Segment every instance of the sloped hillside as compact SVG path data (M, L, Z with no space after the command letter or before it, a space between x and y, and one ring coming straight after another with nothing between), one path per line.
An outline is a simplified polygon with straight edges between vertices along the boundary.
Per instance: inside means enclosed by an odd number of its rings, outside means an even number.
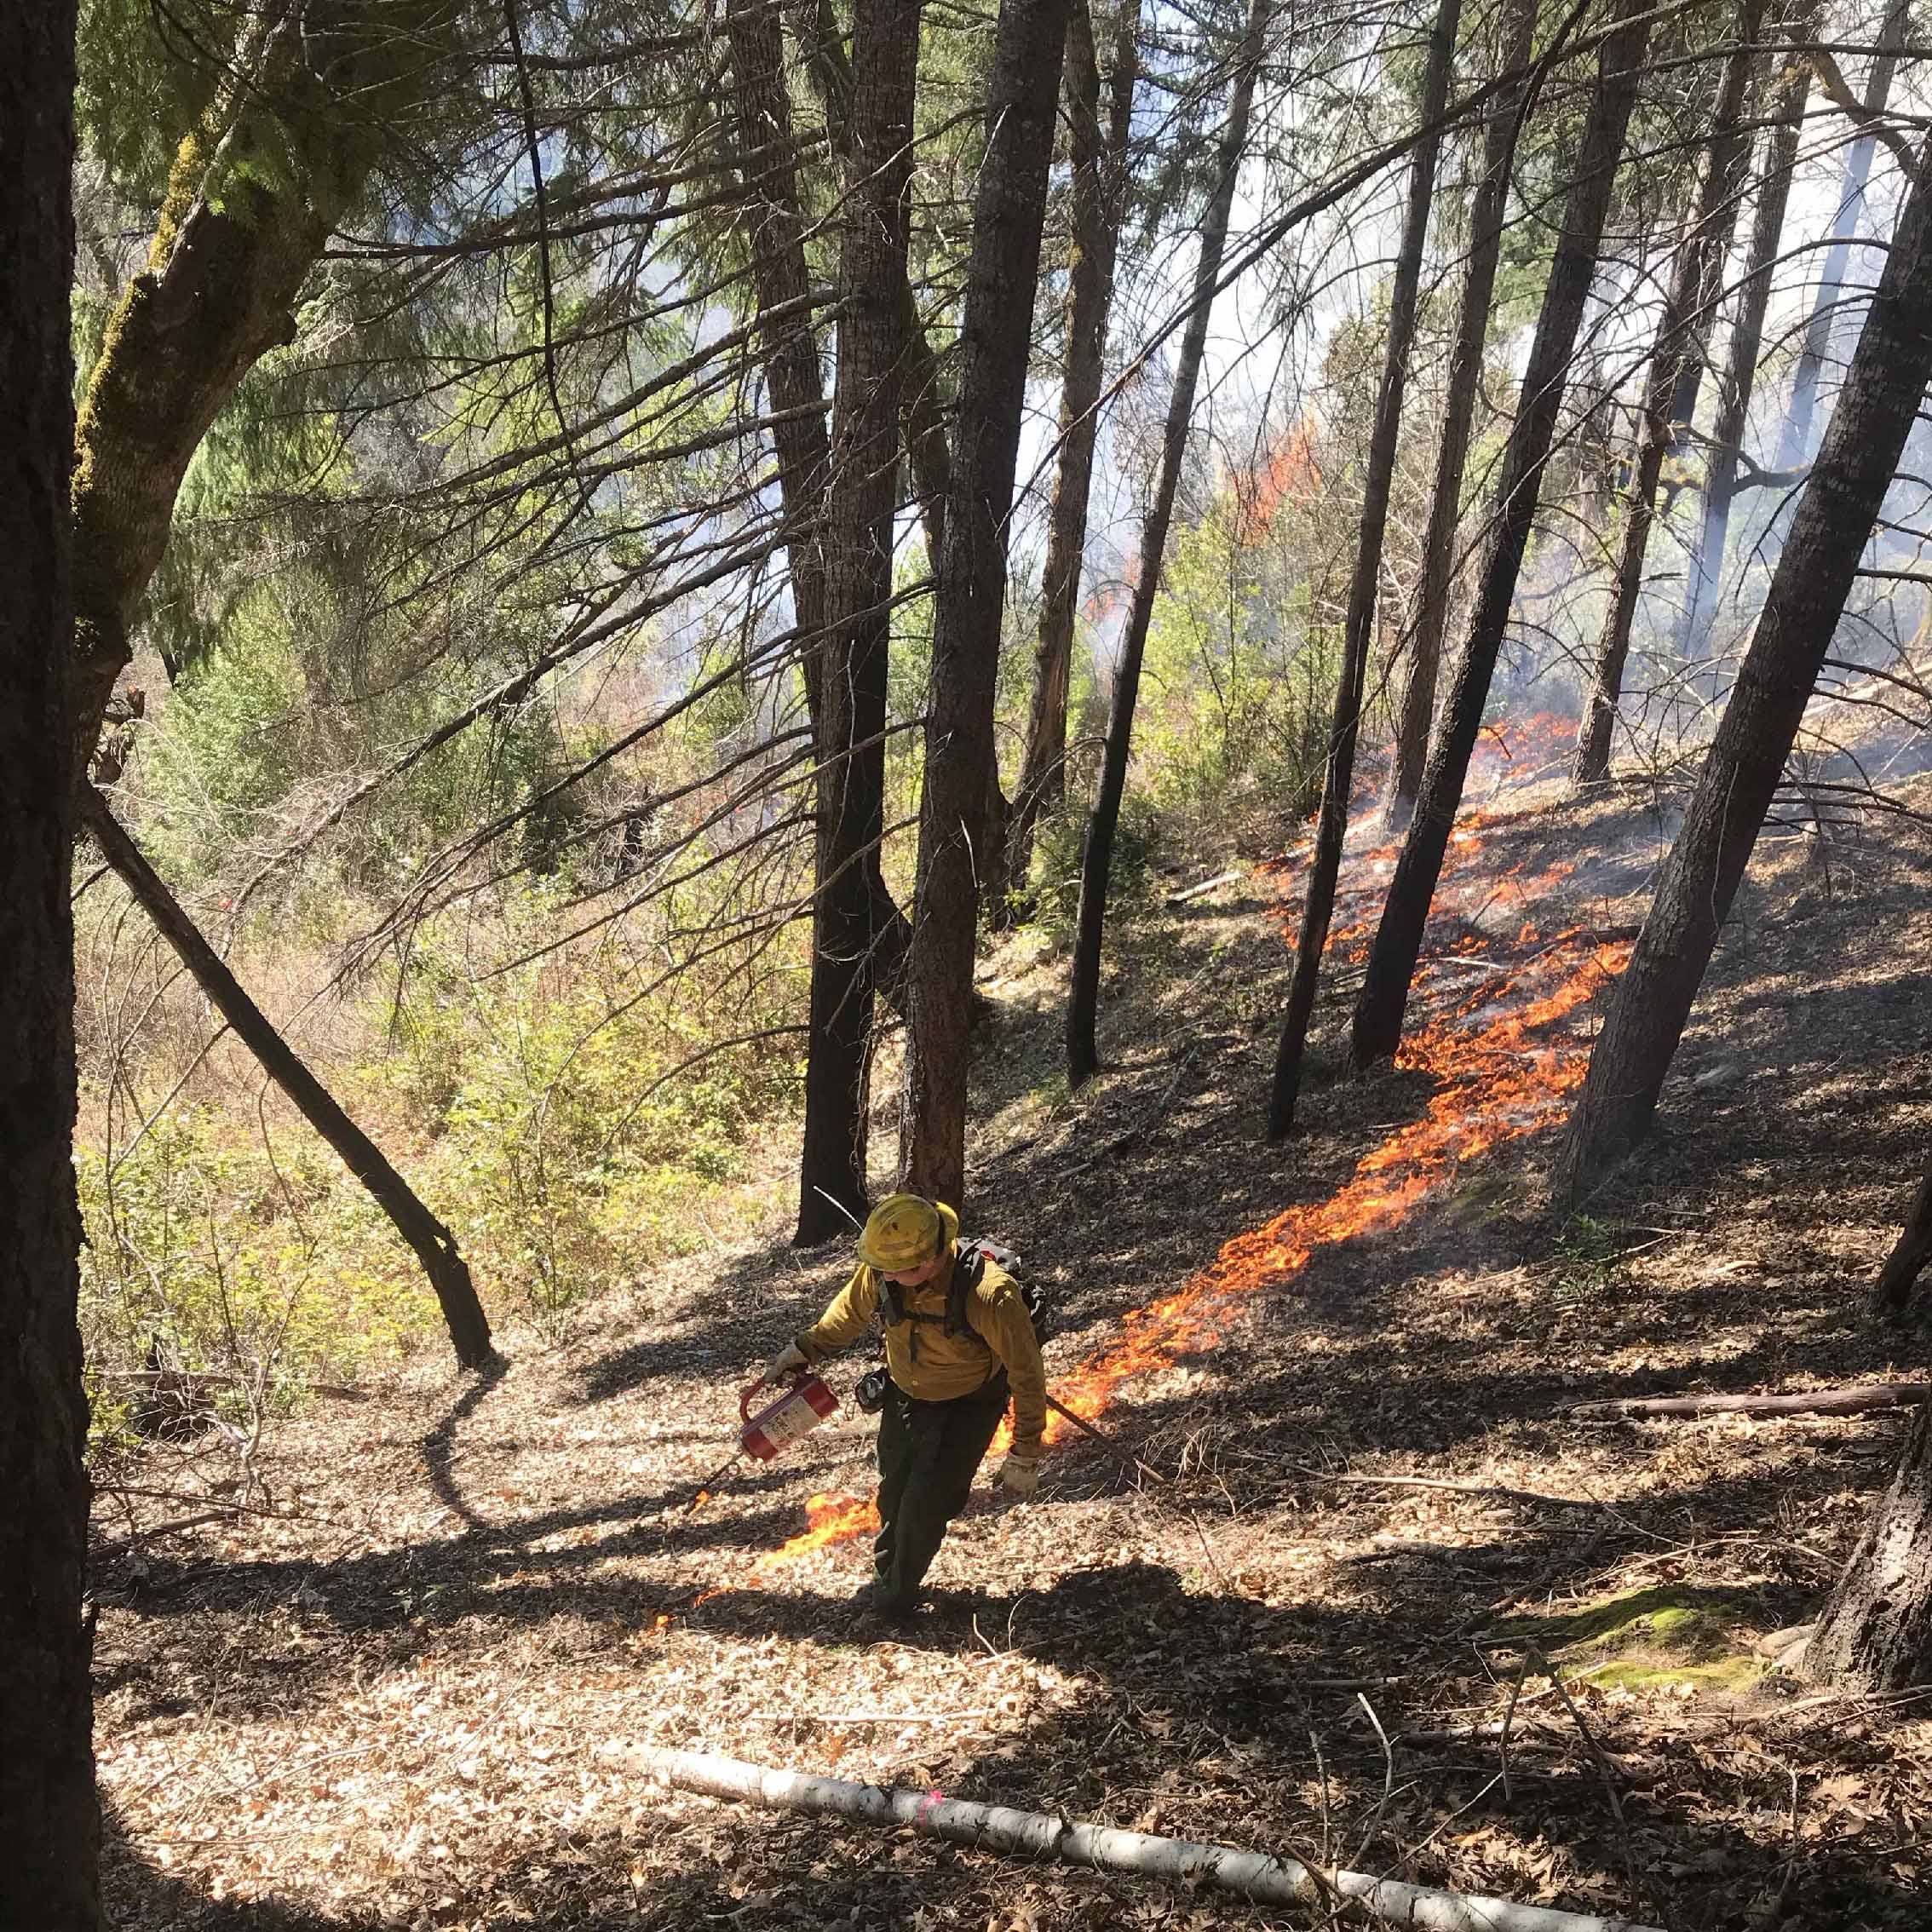
M772 1465L741 1463L693 1509L700 1482L731 1448L738 1386L838 1281L842 1256L790 1251L778 1226L601 1299L572 1343L475 1383L427 1366L354 1400L323 1396L265 1447L261 1509L129 1543L127 1523L189 1515L178 1500L102 1496L98 1735L118 1922L131 1927L1010 1927L1297 1923L1246 1903L667 1794L625 1765L625 1746L665 1744L1262 1849L1682 1929L1922 1923L1932 1780L1924 1705L1849 1704L1771 1672L1754 1640L1811 1613L1898 1449L1901 1414L1591 1423L1564 1412L1601 1397L1906 1377L1923 1339L1873 1329L1860 1302L1932 1139L1932 848L1916 829L1767 840L1672 1079L1656 1140L1576 1219L1550 1216L1541 1180L1605 984L1619 966L1667 828L1627 798L1579 808L1516 791L1464 824L1401 1066L1373 1080L1337 1082L1349 969L1389 858L1367 844L1353 858L1302 1132L1282 1149L1259 1136L1297 862L1256 860L1128 931L1105 994L1102 1079L1072 1099L1055 1075L1061 968L1022 939L987 965L972 1224L1006 1238L1060 1291L1053 1385L1110 1443L1065 1429L1032 1504L975 1503L940 1555L936 1601L902 1639L860 1638L845 1605L864 1573L870 1426L850 1407ZM220 1457L181 1451L190 1468L131 1488L191 1488Z

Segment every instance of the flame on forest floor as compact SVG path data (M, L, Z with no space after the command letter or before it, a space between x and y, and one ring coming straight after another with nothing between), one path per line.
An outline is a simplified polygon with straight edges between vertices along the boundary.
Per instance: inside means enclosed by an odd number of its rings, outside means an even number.
M1414 1029L1404 1041L1396 1064L1429 1072L1441 1084L1422 1118L1397 1130L1358 1163L1352 1178L1326 1200L1297 1205L1223 1244L1215 1260L1175 1291L1129 1314L1121 1338L1052 1380L1055 1395L1075 1412L1091 1418L1107 1407L1123 1382L1158 1371L1217 1341L1247 1298L1295 1278L1322 1249L1398 1224L1471 1161L1498 1145L1558 1124L1588 1067L1586 1044L1548 1030L1595 998L1628 963L1630 946L1599 944L1584 930L1573 929L1546 940L1527 918L1506 940L1473 929L1491 911L1520 905L1558 884L1573 869L1566 864L1526 877L1525 866L1463 886L1446 879L1437 908L1472 928L1417 969L1416 992L1440 986L1458 999L1446 1016ZM1394 859L1392 846L1360 855L1338 907L1378 894ZM1456 868L1481 850L1484 819L1474 814L1452 836L1449 865ZM1350 919L1331 939L1344 959L1363 957L1375 921ZM1071 1425L1049 1414L1047 1440L1062 1438ZM1485 969L1474 986L1464 977L1472 961Z
M875 1499L817 1493L807 1504L808 1527L778 1548L755 1560L748 1577L753 1580L830 1546L877 1532L881 1525ZM734 1586L726 1585L704 1592L693 1601L693 1609Z

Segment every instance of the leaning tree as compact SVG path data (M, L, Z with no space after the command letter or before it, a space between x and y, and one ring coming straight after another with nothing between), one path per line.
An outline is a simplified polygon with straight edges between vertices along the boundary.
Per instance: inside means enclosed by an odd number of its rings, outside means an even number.
M1800 501L1754 635L1657 888L1654 900L1593 1055L1560 1160L1561 1186L1572 1197L1585 1192L1647 1132L1679 1038L1774 795L1932 375L1932 210L1921 162L1821 450Z

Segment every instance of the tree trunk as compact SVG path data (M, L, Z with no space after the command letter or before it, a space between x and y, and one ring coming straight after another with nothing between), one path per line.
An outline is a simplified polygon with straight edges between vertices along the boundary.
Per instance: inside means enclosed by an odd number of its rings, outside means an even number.
M1423 551L1421 591L1410 645L1410 669L1399 718L1389 786L1386 820L1392 833L1405 830L1412 820L1424 770L1435 699L1441 647L1449 613L1463 478L1476 407L1524 86L1522 83L1498 95L1486 123L1482 174L1471 201L1468 256L1446 392L1446 408ZM1505 26L1497 72L1506 75L1527 66L1537 20L1536 0L1515 0Z
M808 1245L848 1229L847 1216L864 1214L866 1095L875 988L888 986L903 998L904 919L879 875L877 838L883 821L883 750L853 755L857 716L876 709L883 725L883 676L875 676L879 703L871 707L854 687L852 668L829 630L824 512L832 470L818 343L807 300L810 288L778 12L759 0L730 0L727 10L740 141L745 152L770 158L747 183L751 258L760 313L783 319L761 327L760 346L779 425L775 431L794 616L806 639L802 663L820 774L813 963L814 1030L809 1038L796 1241ZM877 584L854 585L848 572L841 589L876 604ZM827 660L840 665L841 688L827 694ZM862 796L869 782L878 794L868 815ZM895 354L890 332L874 353ZM883 644L868 670L883 672Z
M431 91L454 24L446 0L311 0L308 6L262 9L244 26L216 105L181 144L146 268L132 279L111 314L78 417L72 493L77 666L72 685L77 782L84 778L112 687L129 658L139 604L165 549L178 486L204 434L247 372L269 351L295 340L294 304L331 232L362 189L380 146L375 130L404 118Z
M1663 464L1693 416L1705 363L1715 300L1730 245L1749 149L1749 135L1743 123L1762 9L1761 0L1744 0L1739 14L1739 43L1726 62L1712 127L1678 247L1654 344L1619 558L1599 648L1593 687L1578 735L1573 778L1579 789L1607 782L1612 739L1634 621L1643 588L1643 570Z
M897 361L901 434L907 449L932 563L936 569L942 543L945 500L950 487L950 454L946 434L943 393L937 364L914 300L902 250L896 297L899 328ZM835 18L821 5L803 46L806 67L826 113L832 146L844 169L848 195L868 192L856 158L853 70ZM906 977L911 952L911 925L884 882L877 848L863 861L870 903L870 964L876 990L904 1017L907 1013ZM813 1182L804 1182L807 1196L823 1204ZM806 274L800 225L799 274ZM833 1223L825 1222L819 1239L833 1231Z
M1164 549L1191 423L1194 399L1263 49L1271 0L1251 0L1217 158L1216 184L1205 216L1191 309L1179 350L1154 497L1144 520L1136 578L1114 681L1101 782L1083 842L1081 885L1066 1021L1066 1044L1070 1083L1077 1088L1099 1070L1095 1028L1111 859L1126 776L1141 659L1160 580Z
M995 924L1010 923L1013 896L1025 890L1037 821L1064 796L1067 700L1117 249L1129 180L1127 153L1136 79L1140 0L1123 0L1117 21L1108 83L1111 105L1104 135L1099 119L1101 83L1090 11L1084 0L1076 0L1069 17L1066 89L1072 167L1066 362L1059 419L1060 452L1051 500L1033 689L1024 752L992 910Z
M821 710L826 607L823 530L819 515L831 465L818 341L810 308L810 288L778 11L766 0L727 0L726 22L730 44L739 140L742 153L762 159L742 171L750 257L759 313L758 348L772 403L791 594L796 623L805 641L802 658L810 714L816 729Z
M1932 1259L1932 1167L1929 1167L1920 1183L1896 1241L1873 1285L1870 1299L1873 1313L1892 1316L1902 1313L1929 1259Z
M901 1167L907 1186L929 1197L962 1206L970 1008L986 800L997 779L992 728L1005 593L1007 542L1069 0L1003 0L987 93L986 143L977 193L964 305L957 435L935 620L911 960Z
M1598 75L1567 192L1561 227L1504 459L1490 539L1469 632L1409 831L1378 926L1352 1025L1352 1061L1359 1069L1390 1057L1399 1043L1416 959L1507 625L1564 392L1567 370L1597 262L1603 226L1648 40L1651 16L1640 0L1616 0L1616 27L1600 49Z
M1799 145L1811 72L1800 57L1789 57L1774 89L1762 163L1758 174L1753 225L1704 481L1702 510L1688 564L1689 583L1681 650L1687 659L1706 657L1722 578L1730 516L1770 291ZM1802 5L1789 27L1791 37L1802 43L1814 32L1815 5Z
M825 520L829 598L819 748L817 861L800 1205L795 1241L808 1245L846 1231L866 1210L867 1091L875 989L871 877L883 832L883 761L894 519L898 503L900 392L913 106L919 49L920 0L859 0L853 23L865 55L848 95L850 118L842 141L848 154L832 461Z
M1306 1044L1346 835L1363 687L1377 609L1383 541L1396 458L1404 393L1441 136L1432 131L1420 138L1413 155L1406 216L1390 293L1384 365L1366 468L1360 526L1344 622L1344 647L1331 729L1313 857L1306 887L1293 977L1274 1063L1267 1124L1268 1138L1278 1141L1291 1130ZM1445 112L1459 25L1460 0L1440 0L1432 32L1420 111L1421 125L1430 129Z
M8 1164L0 1205L0 1924L44 1932L97 1932L101 1925L89 1671L91 1643L82 1607L89 1492L84 1463L88 1421L77 1315L80 1228L72 1164L76 1094L71 878L72 738L66 715L72 623L68 488L72 426L69 299L74 255L71 203L75 9L72 0L5 0L0 9L0 350L8 458L0 473L0 548L9 572L0 618L0 896L7 913L7 942L0 955L0 1130Z
M79 791L80 818L109 865L181 958L210 1002L290 1101L373 1197L417 1257L437 1297L461 1366L472 1370L486 1368L496 1360L486 1319L453 1234L419 1199L388 1159L348 1116L258 1008L178 903L94 786L83 785Z
M1777 784L1932 371L1932 215L1922 164L1889 250L1886 265L1821 451L1799 503L1753 638L1659 883L1654 900L1594 1051L1560 1161L1559 1186L1572 1198L1590 1187L1647 1130L1679 1038Z
M1920 1409L1891 1485L1874 1511L1803 1652L1803 1666L1808 1674L1858 1692L1872 1694L1901 1688L1932 1677L1932 1404Z
M1809 460L1813 446L1813 426L1821 374L1841 319L1839 306L1877 144L1875 136L1866 133L1854 141L1846 157L1831 247L1826 253L1793 380L1777 465L1781 470L1799 468ZM1878 47L1866 86L1863 103L1869 115L1885 112L1909 20L1910 0L1891 0L1880 35Z

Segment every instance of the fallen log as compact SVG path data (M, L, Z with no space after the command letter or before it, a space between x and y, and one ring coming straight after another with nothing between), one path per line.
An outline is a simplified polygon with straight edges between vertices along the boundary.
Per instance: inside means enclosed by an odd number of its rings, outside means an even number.
M1932 1396L1932 1383L1870 1383L1786 1394L1702 1394L1670 1397L1633 1398L1588 1401L1567 1406L1561 1413L1578 1420L1705 1416L1734 1413L1760 1417L1791 1414L1851 1415L1880 1409L1921 1405Z
M612 1754L675 1788L765 1807L826 1814L884 1827L900 1826L971 1848L1049 1859L1123 1875L1171 1878L1232 1893L1267 1906L1320 1906L1421 1932L1659 1932L1636 1923L1435 1889L1220 1846L1168 1838L1003 1807L763 1767L722 1757L647 1746L620 1747Z

